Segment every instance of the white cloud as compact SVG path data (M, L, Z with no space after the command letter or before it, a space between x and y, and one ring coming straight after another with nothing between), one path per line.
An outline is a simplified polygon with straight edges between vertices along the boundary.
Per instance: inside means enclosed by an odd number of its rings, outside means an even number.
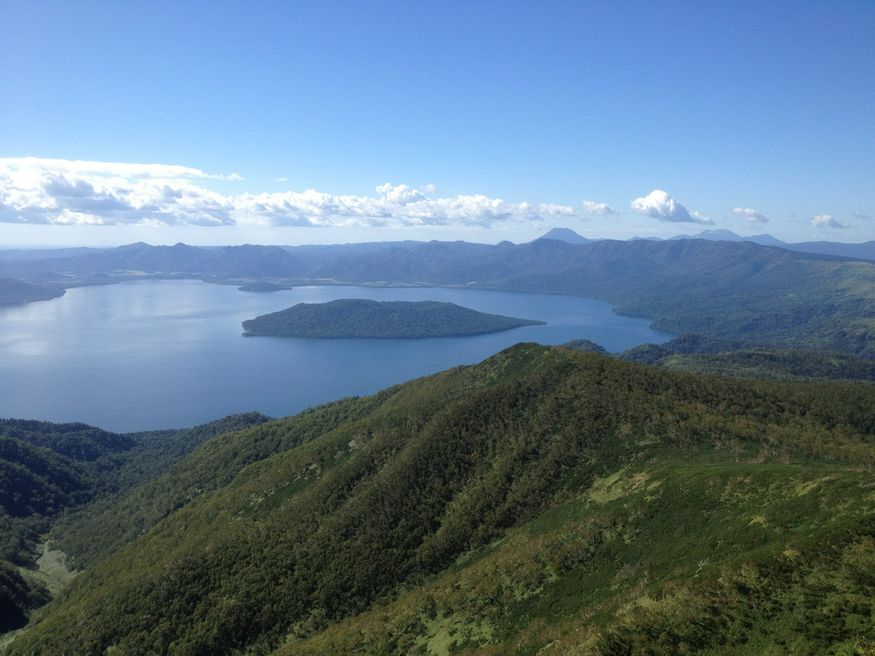
M404 184L394 185L390 183L385 183L376 187L376 191L380 194L381 198L393 203L404 205L425 199L425 195L417 189Z
M823 214L812 217L810 224L816 228L837 228L841 229L849 227L848 225L841 222L828 214Z
M199 169L179 165L151 164L54 159L30 157L20 158L0 158L0 167L18 169L24 171L63 171L80 174L90 174L149 179L198 178L231 179L238 174L224 175L209 175Z
M865 213L863 212L856 212L853 216L857 219L869 221L873 220L873 216Z
M482 195L462 195L433 199L425 195L435 193L435 185L428 184L419 189L402 184L385 183L377 187L375 196L336 195L313 190L266 193L221 194L206 187L210 180L234 181L243 179L238 174L214 175L190 167L156 164L136 164L29 158L0 158L0 222L78 225L182 225L215 226L241 224L268 226L390 226L467 225L484 227L507 222L538 223L546 219L575 215L574 209L567 205L514 203Z
M544 219L573 214L573 209L563 205L531 205L527 203L509 203L503 200L482 195L461 195L453 197L430 199L417 190L406 185L394 185L387 183L377 187L378 197L327 194L313 189L302 192L285 192L235 196L234 216L238 222L265 225L325 226L387 225L416 226L457 224L475 226L486 226L509 221L538 222Z
M752 223L768 223L769 221L768 217L756 210L751 208L743 208L737 207L732 210L734 214Z
M591 216L614 216L620 214L616 210L605 203L600 203L588 200L584 200L582 203L585 213Z
M646 196L634 199L630 205L633 210L640 214L668 222L684 222L706 224L714 223L708 216L699 212L691 212L663 190L655 189Z

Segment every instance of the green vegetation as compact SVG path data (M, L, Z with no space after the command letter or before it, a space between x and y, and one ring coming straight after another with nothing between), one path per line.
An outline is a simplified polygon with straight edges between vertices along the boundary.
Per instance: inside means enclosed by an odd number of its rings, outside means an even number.
M112 487L96 462L101 458L131 447L131 442L125 437L80 424L52 424L30 421L0 420L0 551L0 617L4 618L0 630L4 631L20 627L24 624L30 611L48 600L48 591L32 577L17 569L35 568L39 536L48 529L51 520L65 508L85 503L102 491L106 492Z
M0 560L0 633L20 628L26 624L30 612L48 601L50 597L47 589L31 578L27 578L8 562Z
M52 530L53 543L65 552L74 568L83 569L140 535L180 508L228 484L241 469L276 452L287 450L298 444L307 433L323 431L348 420L356 415L358 406L364 409L372 408L372 401L345 402L322 407L319 413L305 412L289 420L264 426L264 430L235 432L248 426L261 424L263 419L246 423L227 424L229 420L223 420L222 427L207 435L203 429L214 425L199 428L200 442L215 435L220 437L208 441L188 458L180 459L185 453L178 453L174 464L155 467L151 475L144 477L142 485L130 486L119 495L103 498L62 517Z
M300 303L290 308L242 322L246 336L280 336L314 338L424 338L475 335L503 331L523 326L543 324L544 322L483 313L451 303L430 301L414 302L381 302L363 299L342 299L325 303L313 304Z
M0 558L22 566L34 565L37 538L48 526L49 520L66 508L86 503L100 493L110 491L116 487L111 467L104 466L113 455L131 449L134 443L130 438L80 424L51 424L44 422L12 420L0 420L0 524L3 528Z
M577 350L603 354L607 354L606 349L600 345L588 339L574 339L562 345L566 347Z
M662 345L646 344L633 348L618 356L626 360L659 366L664 369L741 378L791 380L842 380L875 381L875 360L853 356L846 353L800 349L780 349L772 350L750 347L747 343L736 340L724 340L696 335L683 335Z
M35 574L42 537L57 520L60 527L74 520L61 515L90 503L101 504L111 497L154 478L163 472L171 462L180 458L211 437L266 421L266 417L252 413L228 418L190 429L121 435L78 423L65 424L20 420L0 420L0 568L0 607L9 610L2 615L14 619L3 625L3 631L22 625L30 610L44 603L48 597L45 587Z
M237 288L241 291L259 293L269 293L288 289L292 288L286 285L281 285L265 281L254 282L243 284Z
M864 653L875 646L875 492L871 472L875 462L875 388L867 385L736 381L669 372L591 353L521 344L472 367L462 367L387 390L373 397L345 400L292 417L213 437L177 462L167 474L141 487L140 503L162 509L145 515L125 544L85 549L87 569L34 618L8 649L12 655L135 653L202 654L661 654ZM138 503L125 498L103 511L105 531L91 537L99 544Z
M802 350L784 350L772 351L760 349L752 349L709 355L671 355L660 360L655 364L668 370L720 375L742 378L773 378L785 380L858 380L875 381L875 360L856 357L834 352L821 352Z
M61 287L57 287L38 284L12 279L0 278L0 306L26 303L36 301L52 299L63 295L66 291Z
M687 355L692 354L705 355L730 352L752 347L750 342L717 338L694 334L684 334L662 344L643 344L632 348L622 353L620 357L626 360L646 364L654 364L666 357L677 354Z
M844 260L763 247L754 244L684 240L665 242L600 242L576 247L545 239L540 248L553 250L553 259L566 262L559 272L545 268L508 279L501 286L528 291L572 294L602 299L617 305L619 313L654 318L656 327L674 333L697 333L718 338L751 342L760 347L833 350L875 358L875 263Z

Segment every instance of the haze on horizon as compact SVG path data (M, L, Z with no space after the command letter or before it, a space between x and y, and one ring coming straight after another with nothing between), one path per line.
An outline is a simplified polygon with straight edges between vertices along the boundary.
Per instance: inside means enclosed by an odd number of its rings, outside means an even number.
M317 6L264 3L255 11L241 4L60 3L12 1L0 5L0 23L8 27L0 44L0 81L6 97L0 129L0 245L112 245L132 242L213 244L258 243L290 244L419 239L461 239L484 242L527 241L553 227L566 227L592 238L665 237L726 228L743 235L769 233L786 241L863 241L875 238L875 57L875 5L867 2L698 5L678 2L599 5L565 2L550 5L495 3L321 3Z

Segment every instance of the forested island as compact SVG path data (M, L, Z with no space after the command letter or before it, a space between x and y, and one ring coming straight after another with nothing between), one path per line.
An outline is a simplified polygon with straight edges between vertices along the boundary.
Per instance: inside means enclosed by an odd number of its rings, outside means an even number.
M277 336L311 338L364 338L409 339L478 335L503 331L530 325L544 325L543 321L526 319L483 313L448 302L427 301L413 302L382 302L366 299L341 299L325 303L313 304L301 303L281 311L264 315L243 322L244 336Z
M244 284L238 287L239 291L258 293L269 293L278 291L291 289L291 287L286 285L281 285L265 281L258 281Z

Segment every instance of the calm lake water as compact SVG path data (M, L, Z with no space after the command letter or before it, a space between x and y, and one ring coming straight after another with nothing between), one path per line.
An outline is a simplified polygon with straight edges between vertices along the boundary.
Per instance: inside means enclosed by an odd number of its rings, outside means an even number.
M606 303L574 297L487 291L426 288L303 287L267 294L241 292L235 287L191 281L144 281L73 289L61 298L0 310L0 416L54 421L82 421L112 430L127 431L190 426L239 412L256 410L272 416L287 416L314 405L347 396L368 394L397 383L462 364L475 363L521 340L555 344L586 337L616 352L641 343L666 341L671 336L651 330L646 320L617 316ZM525 327L491 335L417 340L328 340L242 336L241 321L302 302L323 302L340 298L369 298L377 300L445 300L481 311L544 320L548 325Z

